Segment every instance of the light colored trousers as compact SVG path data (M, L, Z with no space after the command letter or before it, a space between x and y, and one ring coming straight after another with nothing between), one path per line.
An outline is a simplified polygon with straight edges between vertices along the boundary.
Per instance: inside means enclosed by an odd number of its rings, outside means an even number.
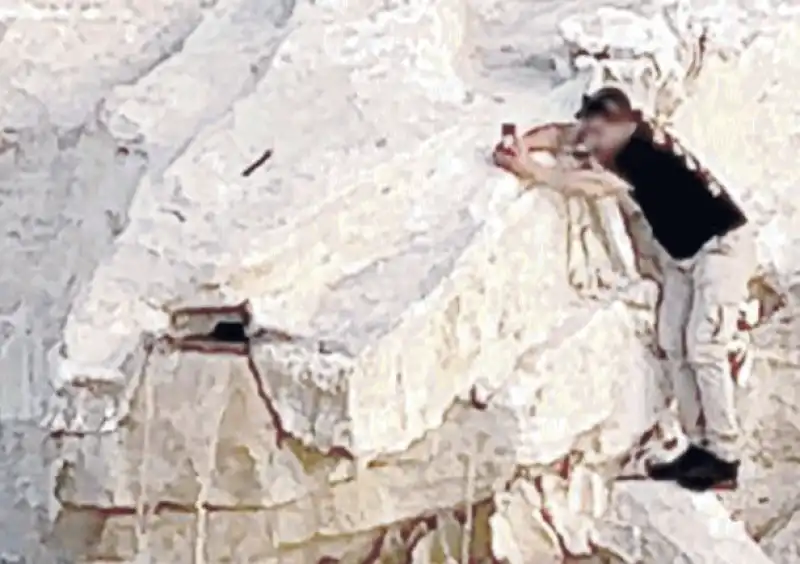
M663 285L658 315L657 342L666 356L667 367L677 401L680 422L689 439L696 444L702 444L723 459L732 460L738 458L740 431L735 405L736 386L732 374L728 355L730 345L737 333L741 307L747 298L747 285L755 262L754 241L749 225L721 237L712 238L693 258L675 261L662 250Z

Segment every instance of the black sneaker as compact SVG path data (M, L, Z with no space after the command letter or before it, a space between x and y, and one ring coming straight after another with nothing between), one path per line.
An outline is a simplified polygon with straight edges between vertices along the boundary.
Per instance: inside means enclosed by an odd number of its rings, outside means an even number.
M676 480L680 486L693 491L722 490L735 490L738 486L738 473L741 461L725 461L713 455L704 463L688 469Z
M676 458L670 462L649 464L647 466L647 475L651 480L666 481L676 481L695 468L708 466L715 457L713 454L703 448L690 444L688 448Z

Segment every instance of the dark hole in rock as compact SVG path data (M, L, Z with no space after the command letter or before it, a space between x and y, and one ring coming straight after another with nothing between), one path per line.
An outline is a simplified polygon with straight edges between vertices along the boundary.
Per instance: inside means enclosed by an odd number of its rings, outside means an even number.
M215 325L210 335L211 338L217 341L232 343L244 343L248 342L248 338L246 334L244 325L239 322L220 321Z

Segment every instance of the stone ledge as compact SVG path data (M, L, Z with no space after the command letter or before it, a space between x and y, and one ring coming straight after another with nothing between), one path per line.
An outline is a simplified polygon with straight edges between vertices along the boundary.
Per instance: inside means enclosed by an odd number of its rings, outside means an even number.
M768 564L772 562L747 534L742 523L734 522L713 493L698 495L669 484L642 483L616 484L612 494L610 520L638 529L639 546L630 547L626 552L640 554L643 562L655 562L680 561L689 564Z
M625 355L612 367L589 371L590 359L604 350L622 348L634 350L638 340L630 313L620 302L583 312L551 344L527 349L513 363L517 368L496 388L488 404L480 408L452 397L443 424L414 443L407 451L369 461L356 460L344 451L324 452L284 433L273 405L315 404L316 425L329 429L341 423L346 389L335 387L300 396L299 379L285 381L260 374L264 351L287 345L285 336L259 342L258 332L246 343L194 340L189 333L203 325L202 319L191 325L185 312L174 320L184 335L169 342L166 338L153 345L125 416L115 433L58 436L61 456L53 468L57 497L67 520L87 510L114 526L145 512L158 529L158 511L177 512L190 528L198 512L269 516L273 549L263 545L257 550L276 550L315 539L333 546L337 537L372 536L378 529L434 511L485 500L523 465L527 474L552 472L551 465L568 478L571 465L601 469L621 456L651 423L662 400L656 392L652 366L646 356ZM558 373L581 374L567 384ZM562 394L565 384L576 386L574 393ZM581 414L577 420L559 415L564 412ZM230 308L226 314L233 319L237 310ZM465 480L472 484L465 493Z
M107 370L111 379L124 380L119 368L138 346L141 333L162 334L173 309L186 306L230 304L250 300L256 323L307 339L327 342L356 359L349 385L347 417L353 420L351 437L338 446L366 455L405 448L410 442L439 423L454 394L466 391L478 375L494 372L496 359L509 363L513 349L545 338L549 324L567 314L557 308L569 308L570 293L560 292L561 204L552 194L527 197L507 211L492 209L494 193L514 184L513 179L487 167L484 151L477 151L471 139L490 136L496 125L486 118L466 120L442 131L420 123L384 136L390 145L412 139L407 151L389 156L375 147L353 160L349 141L360 147L372 136L376 125L342 118L352 114L351 102L331 99L315 116L321 125L336 111L336 134L313 142L311 124L294 124L309 131L296 142L314 145L314 165L278 148L268 167L244 179L240 174L241 153L231 139L256 137L243 123L225 121L205 131L167 171L162 183L143 182L138 191L129 227L117 240L116 254L99 269L83 297L77 301L65 331L68 353L63 381L82 380L81 371ZM287 127L278 106L289 102L283 90L261 88L234 108L234 116L247 109L274 108L264 119L267 132ZM320 34L340 33L339 25L315 30L313 25L293 32L280 48L275 61L296 55L301 45L317 48ZM322 85L307 79L303 65L290 67L276 63L272 79L298 85L292 96L309 96ZM447 11L415 14L411 14L431 34L449 22ZM434 382L424 411L410 408L423 398L397 402L397 374L404 388L418 395ZM529 330L524 316L533 308L541 309L541 323ZM298 420L294 435L314 426ZM519 294L519 284L537 287L537 291ZM535 225L528 225L531 212L541 215ZM320 62L344 54L320 54ZM537 259L518 244L523 239ZM351 134L340 124L353 122ZM259 145L269 147L270 132ZM455 112L457 103L440 109ZM473 110L479 112L483 103L475 101ZM131 271L141 273L133 283Z
M268 338L286 341L263 349L254 345L255 356L270 364L266 378L274 385L297 387L296 397L307 385L323 394L325 389L323 364L334 358L348 378L342 398L346 407L337 419L348 422L348 433L333 435L312 432L311 414L293 413L301 405L278 398L277 403L291 434L305 436L308 443L324 448L341 447L349 451L381 453L401 449L411 441L437 425L455 395L466 393L479 377L491 380L512 369L515 355L524 348L546 341L551 331L564 319L581 308L559 287L560 271L549 264L562 264L558 233L564 228L558 206L547 194L529 196L511 207L498 234L485 227L478 239L461 257L454 257L452 269L427 297L413 304L393 306L406 313L383 312L382 321L394 324L393 332L360 351L352 351L347 342L293 334L284 328L263 327ZM331 305L352 303L367 288L388 283L383 273L374 273L361 284L351 286L352 298L331 299ZM309 292L314 292L325 303L330 286L316 276L315 283L291 301L300 309L310 300ZM64 369L73 371L63 380L69 385L89 379L96 369L65 363ZM520 239L542 245L535 261L516 248ZM358 310L333 311L323 314L358 323ZM531 228L526 221L536 201L541 208L539 222ZM118 365L139 366L130 359L142 355L134 350L120 358ZM109 382L127 382L131 375L110 372ZM537 286L536 293L519 293L516 284ZM428 276L423 267L428 263L425 256L416 266L418 275ZM252 331L258 332L259 313L254 304ZM526 317L535 311L540 323L528 327ZM220 315L216 322L224 321L224 307L209 308ZM426 408L417 415L412 415L420 401ZM398 377L403 389L404 399L397 396ZM168 328L170 315L159 314ZM344 379L335 368L330 377ZM426 398L412 396L424 390ZM381 443L370 445L379 436ZM310 382L301 381L309 373Z
M407 304L386 300L395 309L367 317L371 304L361 299L362 312L341 311L350 295L331 295L327 304L317 303L325 286L382 257L383 252L412 257L420 249L391 248L379 230L373 234L386 248L353 249L323 266L313 250L292 245L301 229L314 229L314 222L328 222L324 231L335 234L340 222L356 219L342 214L348 195L364 199L372 206L357 211L374 214L374 205L391 206L406 185L399 169L421 153L438 151L457 136L452 128L441 134L426 92L410 92L408 103L421 102L416 108L420 120L392 133L390 142L410 149L405 153L386 154L380 142L382 133L376 123L364 121L365 111L377 120L374 92L364 98L364 90L344 87L345 96L323 99L333 80L359 80L364 65L343 45L328 43L335 36L359 36L352 20L322 23L314 18L293 31L280 48L270 72L270 82L236 105L231 115L205 130L159 181L143 180L133 205L128 229L117 240L117 252L100 268L81 299L77 300L64 334L68 350L61 381L84 380L87 374L106 374L106 379L124 381L120 366L138 349L141 334L161 334L168 325L168 312L180 306L223 305L250 299L262 324L293 334L332 343L331 335L344 342L346 316L363 320L369 333L385 331L386 322L399 316ZM454 212L460 222L433 231L437 238L477 225L465 210L466 205L480 206L489 193L473 194L478 185L474 180L468 185L473 197L456 208L454 201L465 194L462 189L437 208L443 215ZM458 24L445 5L430 13L416 5L401 9L418 32L438 37L443 25ZM243 178L241 171L253 156L242 158L242 143L250 147L276 147L276 157L264 168ZM447 173L442 182L462 183L477 156L471 147L461 171ZM415 288L412 279L402 286L402 274L397 282L407 302L437 283L435 277L423 288ZM418 259L449 259L456 255L436 238L429 244L441 247ZM386 216L394 238L402 233L404 219L399 215ZM295 147L284 143L278 134L290 128L298 131ZM389 199L373 198L384 182L396 190ZM376 31L388 34L396 21L380 17ZM302 116L289 115L280 108L307 104ZM266 259L279 261L275 272L258 272ZM295 294L287 296L282 270L298 276L288 282ZM392 56L404 59L411 47L398 45ZM132 285L129 277L132 267L144 277ZM431 169L446 162L443 156L428 160ZM315 271L310 285L298 283L309 277L310 267ZM452 105L437 109L437 114L457 109ZM261 119L263 127L254 130L250 123ZM298 273L298 256L308 261ZM416 273L416 283L423 282L427 273ZM302 147L315 147L312 159ZM318 304L322 313L315 317L312 308ZM293 256L276 256L283 248ZM333 345L338 350L348 350L344 343ZM101 342L93 336L103 332ZM217 224L224 217L227 226ZM221 241L219 232L228 231Z

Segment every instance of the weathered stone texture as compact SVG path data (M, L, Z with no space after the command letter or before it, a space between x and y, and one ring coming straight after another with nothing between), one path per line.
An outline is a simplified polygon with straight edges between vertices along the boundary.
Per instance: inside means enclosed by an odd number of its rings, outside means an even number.
M108 2L75 23L45 4L50 20L15 19L3 27L0 56L3 96L0 147L0 218L8 243L0 286L0 524L0 558L33 562L317 563L417 562L789 562L795 553L796 403L785 385L797 371L795 216L791 202L793 138L787 122L797 63L780 49L797 34L793 24L756 42L724 64L711 57L691 88L677 80L687 63L674 38L640 48L671 67L675 126L740 186L759 226L761 250L754 304L783 305L741 348L756 358L752 377L742 389L748 443L745 487L737 494L694 496L668 485L614 481L619 474L641 469L647 454L678 445L652 335L658 264L632 245L615 203L568 201L545 189L520 194L515 180L486 161L503 120L562 120L582 89L610 77L573 69L577 52L619 36L600 20L579 33L569 26L569 52L558 67L577 75L532 106L527 85L508 86L508 61L496 67L489 52L510 53L527 45L528 33L500 38L512 11L534 8L442 1L314 3L185 0L137 7ZM631 84L646 65L616 45L611 79ZM714 36L715 53L742 40L734 32ZM744 108L750 124L729 119L719 107ZM616 27L647 21L628 12ZM685 23L667 34L697 32ZM633 238L648 236L638 223Z

